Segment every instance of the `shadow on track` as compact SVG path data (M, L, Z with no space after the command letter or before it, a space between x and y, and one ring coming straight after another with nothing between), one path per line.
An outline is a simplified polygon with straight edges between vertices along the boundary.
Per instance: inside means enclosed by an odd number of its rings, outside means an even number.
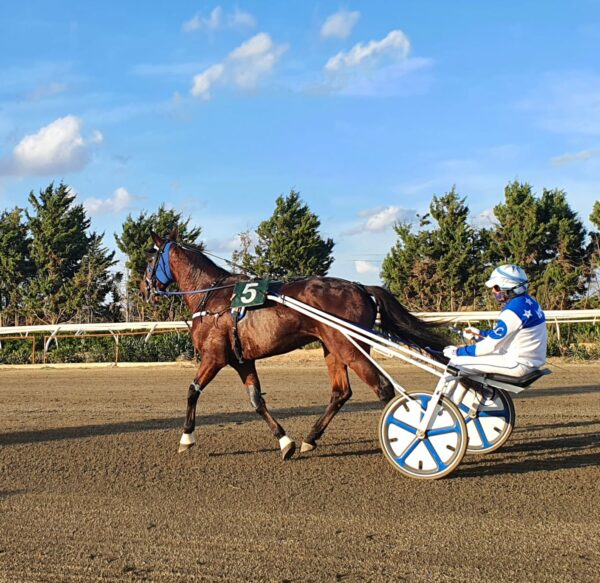
M183 415L175 418L150 419L103 424L53 428L12 432L0 434L0 446L86 438L111 435L180 428L183 423ZM238 424L242 423L260 421L260 417L253 411L246 412L225 412L197 417L198 426L205 426L234 423ZM320 405L311 407L272 409L281 419L321 415L325 407ZM383 405L378 402L366 403L348 403L344 413L379 411L383 409Z
M591 385L551 388L546 389L533 387L518 394L512 396L516 400L543 397L555 397L567 395L600 393L600 385L595 384Z
M465 458L455 477L475 477L510 474L520 474L544 471L556 471L568 469L600 466L600 434L595 433L572 434L544 437L538 439L507 445L496 454L492 454L486 458ZM564 427L573 427L574 423L566 423ZM560 427L560 425L550 425L549 427ZM511 457L519 458L511 461ZM527 453L527 457L522 456Z

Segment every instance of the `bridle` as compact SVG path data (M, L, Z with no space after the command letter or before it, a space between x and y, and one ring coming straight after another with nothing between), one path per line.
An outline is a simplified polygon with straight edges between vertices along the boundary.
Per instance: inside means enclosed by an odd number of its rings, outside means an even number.
M184 291L166 291L166 288L175 281L170 267L169 256L170 249L172 245L179 246L177 242L166 238L159 247L154 246L157 250L153 265L148 264L145 273L145 281L149 296L147 300L152 300L156 296L178 296L200 294L206 294L203 300L203 305L205 304L210 292L222 289L233 288L235 284L221 285L223 280L230 275L219 277L207 288ZM163 289L158 288L158 284L163 285ZM193 248L189 251L197 252ZM184 245L183 249L188 249Z
M170 248L175 242L167 238L168 239L164 239L160 247L156 247L157 251L152 267L148 263L145 274L145 280L146 286L149 292L149 299L153 299L154 296L164 293L158 286L158 282L165 288L174 281L171 270L169 260L169 252Z

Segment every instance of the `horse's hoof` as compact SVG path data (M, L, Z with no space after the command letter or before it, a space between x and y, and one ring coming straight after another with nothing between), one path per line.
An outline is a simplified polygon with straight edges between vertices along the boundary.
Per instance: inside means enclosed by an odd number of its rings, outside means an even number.
M193 432L191 433L183 433L181 437L179 446L178 453L182 453L192 448L196 443L195 433Z
M316 443L303 441L301 447L301 453L306 453L312 451L317 447Z
M295 442L291 440L288 436L283 436L279 441L282 454L282 459L285 461L289 460L295 453L296 447Z
M296 444L292 441L291 443L282 450L282 457L283 461L287 461L288 460L294 455L296 448Z

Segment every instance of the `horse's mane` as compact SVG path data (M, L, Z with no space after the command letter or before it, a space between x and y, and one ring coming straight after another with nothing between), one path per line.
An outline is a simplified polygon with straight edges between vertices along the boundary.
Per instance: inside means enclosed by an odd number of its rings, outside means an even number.
M231 272L218 265L206 255L203 247L192 243L183 242L177 241L177 246L187 252L191 252L192 256L188 256L196 267L201 267L204 271L208 267L209 269L213 269L218 272L219 275L224 276L231 275Z

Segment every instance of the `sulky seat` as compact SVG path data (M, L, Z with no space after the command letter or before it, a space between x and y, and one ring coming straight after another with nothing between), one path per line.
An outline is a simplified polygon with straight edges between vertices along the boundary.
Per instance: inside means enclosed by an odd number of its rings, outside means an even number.
M528 387L534 382L543 376L551 374L551 370L547 369L537 369L521 377L517 377L494 373L483 373L480 375L489 380L496 381L513 385L524 388Z

